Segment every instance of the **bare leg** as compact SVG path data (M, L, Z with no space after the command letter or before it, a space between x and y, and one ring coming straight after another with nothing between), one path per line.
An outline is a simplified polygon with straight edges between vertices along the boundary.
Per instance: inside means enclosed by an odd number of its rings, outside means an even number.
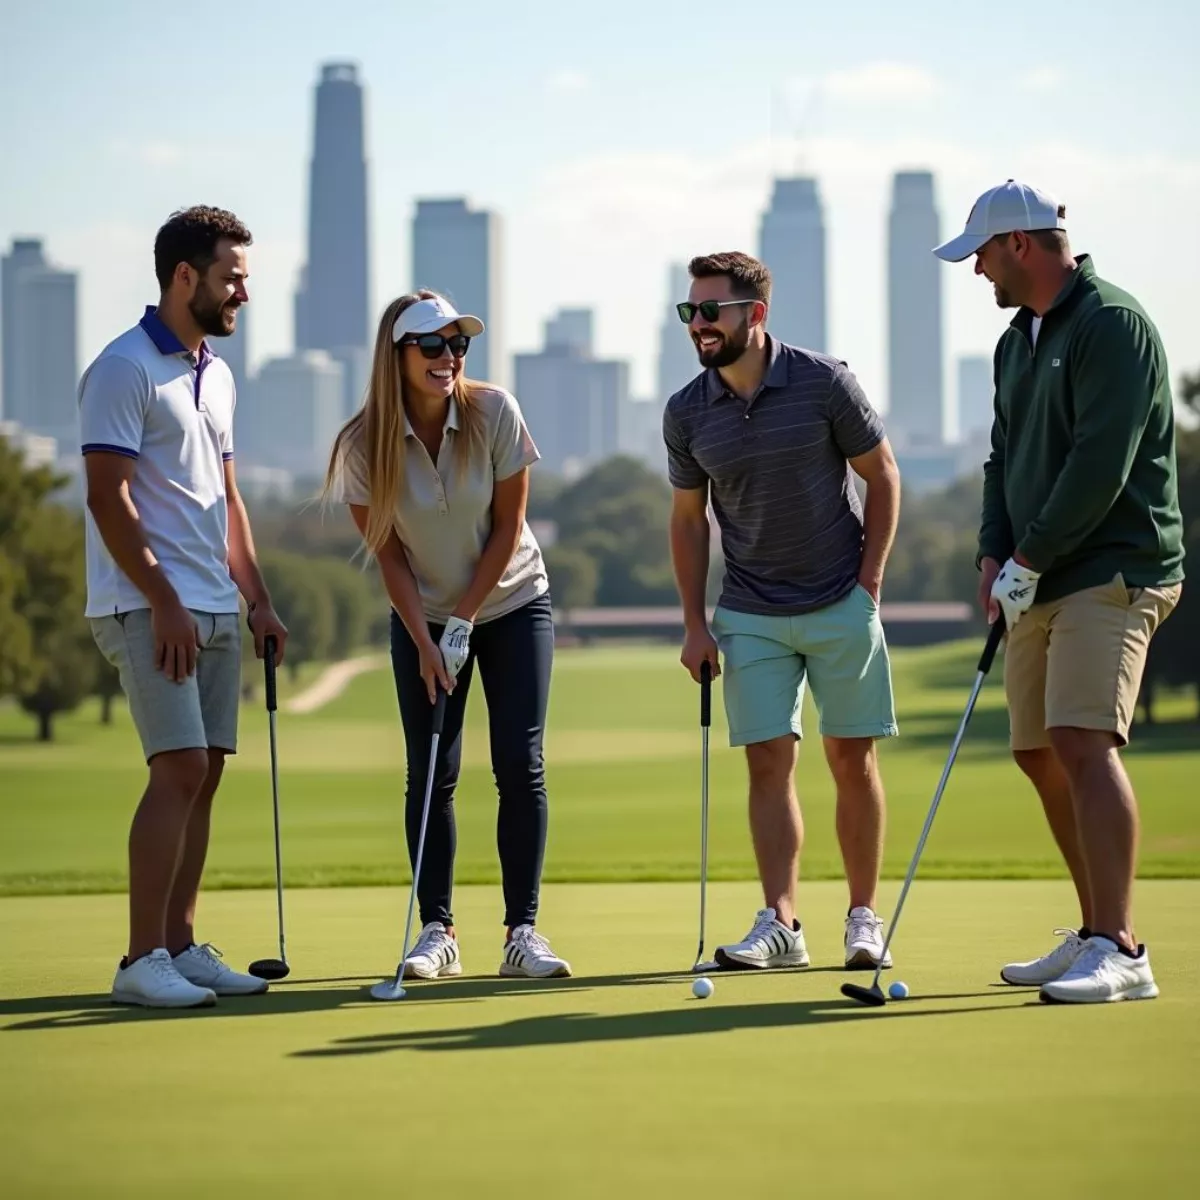
M221 779L226 752L209 748L208 753L208 769L204 782L195 798L188 821L184 846L167 908L166 925L166 945L173 956L194 942L194 923L200 885L208 848L212 803Z
M1089 930L1104 934L1134 951L1137 946L1132 914L1132 900L1139 836L1139 823L1136 797L1119 755L1118 740L1110 732L1057 727L1049 731L1054 747L1070 785L1079 842L1086 867L1093 910Z
M133 818L128 843L130 883L129 888L130 938L128 956L129 962L157 948L166 946L166 922L168 906L183 851L189 816L208 769L207 753L199 748L156 754L150 761L150 780Z
M885 821L885 796L879 772L875 741L869 738L828 738L824 740L826 758L836 786L837 797L836 826L847 879L851 907L864 906L875 910L877 888L881 866Z
M790 928L794 925L796 912L796 884L803 837L803 824L794 785L794 774L797 758L797 739L790 735L747 746L746 751L749 774L749 805L751 830L766 907L775 908L778 921Z

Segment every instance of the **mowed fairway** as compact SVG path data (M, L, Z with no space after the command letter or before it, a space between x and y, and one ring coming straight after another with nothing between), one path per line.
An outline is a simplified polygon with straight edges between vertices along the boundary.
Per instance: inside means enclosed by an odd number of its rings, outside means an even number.
M0 900L4 982L0 1011L0 1142L5 1197L323 1197L363 1195L470 1197L666 1197L698 1194L1002 1198L1021 1194L1195 1196L1200 1049L1196 923L1200 884L1188 880L1144 882L1139 899L1163 995L1155 1001L1083 1009L1040 1006L1031 993L998 984L994 970L1013 953L1047 946L1050 924L1071 906L1062 883L918 881L906 908L892 976L909 982L911 997L878 1010L859 1007L839 995L842 885L816 882L803 892L813 966L804 972L717 977L712 999L693 1000L687 971L695 949L696 892L690 884L562 885L546 889L546 929L574 963L575 979L541 983L497 980L501 912L496 888L463 888L457 903L467 973L462 979L412 986L409 1000L389 1005L369 1001L365 988L394 965L404 889L307 890L292 896L294 978L265 995L186 1015L110 1008L104 999L124 910L120 897L23 897ZM241 891L208 897L204 923L236 966L271 949L271 894ZM718 884L712 891L712 929L719 939L740 935L759 898L752 884Z
M547 748L552 820L541 923L576 971L573 979L540 983L497 979L502 933L485 708L472 696L458 803L459 861L455 910L465 957L462 979L415 985L401 1004L372 1003L366 988L395 968L408 893L402 841L403 747L389 674L360 674L340 697L310 714L279 713L290 979L262 995L187 1014L113 1008L106 1000L125 929L125 833L144 775L124 705L106 729L91 706L61 721L56 745L35 745L20 713L0 707L0 1195L7 1197L332 1197L385 1188L389 1195L655 1197L723 1190L764 1194L1004 1197L1051 1192L1194 1196L1200 1091L1199 794L1196 726L1177 720L1140 734L1127 759L1141 798L1144 823L1138 917L1164 994L1152 1003L1053 1009L997 981L1001 963L1043 951L1077 914L1034 796L1007 759L999 663L983 693L893 948L910 999L867 1010L843 998L840 955L846 899L834 834L833 803L810 702L798 776L807 834L800 905L814 966L803 972L716 977L716 995L700 1002L689 993L698 919L699 777L698 693L667 646L560 651ZM241 753L231 761L218 806L199 928L236 968L275 950L270 797L265 716L260 701L244 708ZM972 683L979 647L968 644L894 654L902 736L882 749L890 822L881 911L890 912ZM707 949L743 935L760 903L746 827L742 755L726 746L718 682L712 746L712 878ZM1161 716L1182 717L1185 700L1166 701Z
M698 690L678 665L675 648L662 646L561 650L557 658L547 744L550 834L546 881L692 880L698 871L700 748ZM408 879L400 821L404 788L403 743L389 671L361 674L333 702L307 715L279 712L285 874L290 885L389 883ZM93 705L63 719L53 746L29 741L30 721L10 707L0 707L0 893L103 890L123 887L127 825L145 776L124 703L117 702L113 727L101 727ZM981 698L923 862L924 877L1060 877L1059 863L1032 789L1009 763L999 660ZM900 736L881 748L889 811L885 873L902 876L971 688L979 647L969 643L894 653ZM1127 759L1143 806L1142 874L1173 878L1200 874L1200 812L1194 775L1200 763L1200 729L1178 721L1139 733ZM230 761L214 817L207 886L266 886L273 881L267 730L261 699L243 707L240 753ZM477 683L470 700L457 809L460 883L497 883L494 787L489 766L486 713ZM713 693L711 875L717 879L752 879L753 861L746 825L743 756L726 745L719 679ZM806 821L805 878L839 878L832 795L810 699L797 779ZM1183 698L1162 704L1164 718L1186 712ZM293 690L285 679L281 701Z

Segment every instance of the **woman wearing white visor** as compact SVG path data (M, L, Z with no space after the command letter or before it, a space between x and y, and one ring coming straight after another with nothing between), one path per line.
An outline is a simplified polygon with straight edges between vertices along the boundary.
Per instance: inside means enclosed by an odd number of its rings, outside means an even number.
M422 929L405 962L405 977L426 978L461 974L462 964L451 905L456 837L453 799L460 768L463 716L476 662L487 702L492 765L499 797L497 833L507 932L500 968L501 975L545 977L570 975L570 967L535 929L547 827L542 743L555 642L548 579L540 549L525 519L529 468L539 457L514 397L502 389L465 378L464 364L470 340L485 329L479 318L458 313L444 297L422 289L394 300L380 318L367 401L336 437L326 478L326 491L346 504L380 570L391 604L391 656L407 754L406 827L410 861L415 867L438 685L448 692L417 894Z

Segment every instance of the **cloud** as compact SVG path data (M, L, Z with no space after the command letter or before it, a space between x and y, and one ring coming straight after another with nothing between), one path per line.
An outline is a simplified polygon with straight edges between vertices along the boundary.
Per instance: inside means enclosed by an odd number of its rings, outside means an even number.
M918 66L898 62L880 61L849 69L832 71L823 76L819 85L822 92L831 99L852 104L890 102L922 103L936 98L944 93L945 87L933 74Z
M117 157L127 160L131 160L152 168L178 166L186 160L186 148L178 144L163 140L150 139L136 142L132 142L125 139L116 139L110 143L110 151Z
M587 90L590 84L588 77L582 71L566 68L562 68L552 73L546 80L546 90L554 94L576 94Z
M1066 73L1060 68L1052 66L1042 66L1029 71L1017 79L1017 88L1024 92L1038 94L1046 94L1060 89L1066 81Z

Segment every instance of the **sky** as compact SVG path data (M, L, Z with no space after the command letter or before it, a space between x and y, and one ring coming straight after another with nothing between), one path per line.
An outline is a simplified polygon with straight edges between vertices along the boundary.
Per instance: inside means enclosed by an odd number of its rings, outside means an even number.
M323 61L355 61L365 84L373 312L409 286L409 228L417 197L460 195L502 217L506 355L540 348L543 322L561 306L593 307L598 354L631 360L635 395L652 397L660 326L667 302L667 264L721 248L755 251L773 174L815 174L827 211L830 351L847 361L877 407L886 412L886 231L891 172L908 168L933 170L944 238L959 230L976 195L1011 176L1034 182L1065 201L1073 250L1092 254L1099 272L1137 296L1162 332L1173 375L1200 368L1200 70L1200 5L1191 0L1063 0L1047 10L922 0L815 5L799 0L640 0L603 3L467 0L451 5L252 0L194 10L138 0L4 0L0 5L0 240L41 235L53 262L80 272L80 366L156 299L151 248L156 227L174 209L198 202L229 206L252 228L249 345L251 364L292 350L291 302L305 239L314 88ZM968 262L943 268L947 399L951 400L956 355L990 352L1008 319Z

